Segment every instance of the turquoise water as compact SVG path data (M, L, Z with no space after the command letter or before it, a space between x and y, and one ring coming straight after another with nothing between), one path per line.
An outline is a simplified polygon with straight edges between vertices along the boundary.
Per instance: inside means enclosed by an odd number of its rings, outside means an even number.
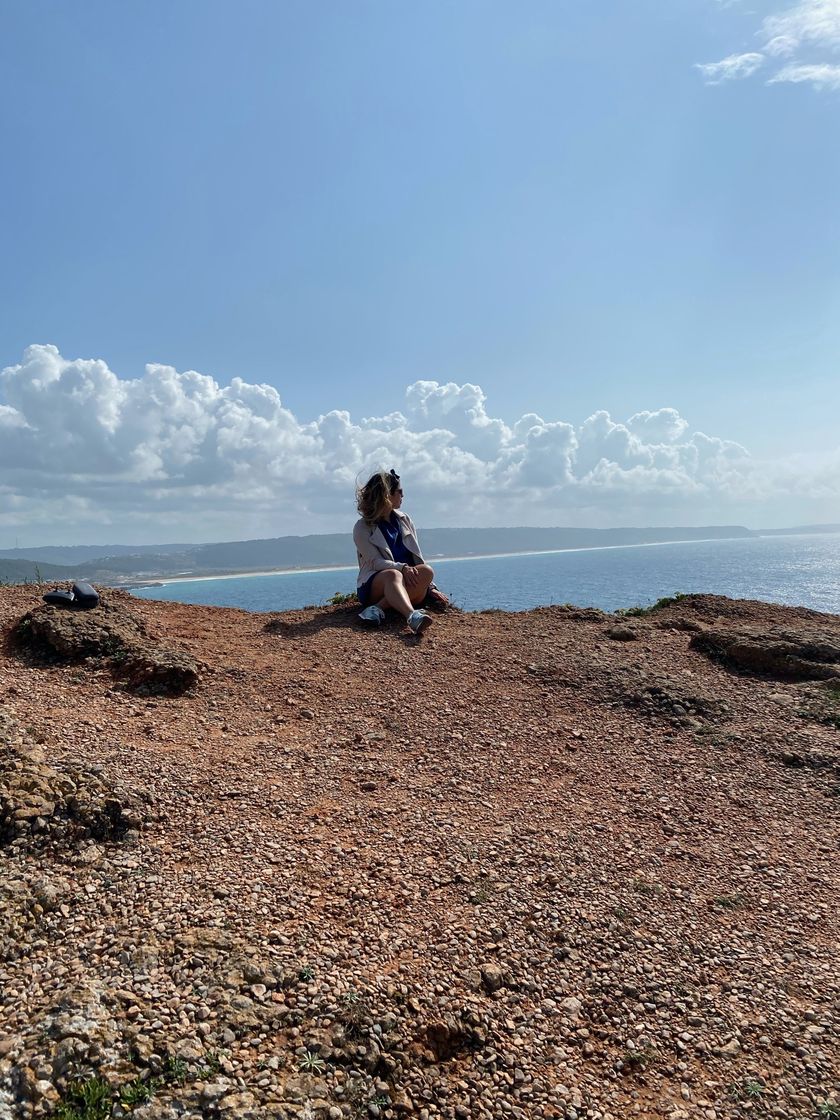
M840 533L633 546L496 557L441 560L429 557L436 571L436 581L463 610L493 609L522 610L541 605L567 602L610 610L649 603L676 592L704 592L804 606L840 614ZM175 582L134 592L144 598L233 607L259 612L280 611L323 602L335 593L355 589L356 568Z

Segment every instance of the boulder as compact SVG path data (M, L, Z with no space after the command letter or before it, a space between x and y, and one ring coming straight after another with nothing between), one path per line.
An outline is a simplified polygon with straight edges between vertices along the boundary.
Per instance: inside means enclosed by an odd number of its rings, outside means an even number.
M88 657L107 658L122 650L137 646L145 640L145 629L142 623L123 607L101 603L96 609L88 611L69 611L47 604L38 607L27 613L17 625L15 632L20 644L39 654L51 654L63 659L76 660Z
M148 637L143 623L122 605L101 601L98 607L84 611L69 611L50 605L39 606L28 613L17 623L14 632L19 646L41 657L74 661L90 658L107 662L116 676L124 679L128 687L142 694L179 695L196 686L199 680L199 664L186 653L157 646Z
M637 630L631 627L625 626L614 626L609 628L605 632L606 636L612 640L622 642L635 641L639 640L639 634Z

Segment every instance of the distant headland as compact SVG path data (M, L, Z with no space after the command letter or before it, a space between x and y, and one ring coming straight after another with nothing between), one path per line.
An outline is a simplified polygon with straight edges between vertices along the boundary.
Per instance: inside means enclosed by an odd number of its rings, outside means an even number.
M353 565L355 558L349 532L200 544L186 544L41 546L0 550L0 583L86 579L110 586L129 586L178 577L204 577L272 571L305 570ZM710 525L694 527L627 527L604 529L565 527L432 528L422 531L422 545L427 558L470 557L638 544L840 532L840 523L755 531L738 525Z

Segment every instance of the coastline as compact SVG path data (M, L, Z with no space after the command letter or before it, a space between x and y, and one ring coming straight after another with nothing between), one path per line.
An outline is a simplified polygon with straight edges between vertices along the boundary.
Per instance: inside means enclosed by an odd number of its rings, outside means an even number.
M431 564L548 555L582 552L596 552L660 547L667 545L694 545L700 543L743 541L741 537L702 538L587 546L572 548L530 550L454 556L431 556L427 558ZM130 581L130 585L118 585L127 590L137 590L174 584L279 576L308 575L326 572L357 571L356 564L271 569L258 571L241 571L227 572L216 575L188 575L151 577L146 581Z

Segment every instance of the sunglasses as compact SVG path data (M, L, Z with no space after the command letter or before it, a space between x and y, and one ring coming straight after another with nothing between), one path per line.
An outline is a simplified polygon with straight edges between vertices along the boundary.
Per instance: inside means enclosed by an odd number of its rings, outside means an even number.
M403 495L403 489L400 487L398 487L391 491L392 494L396 494Z

